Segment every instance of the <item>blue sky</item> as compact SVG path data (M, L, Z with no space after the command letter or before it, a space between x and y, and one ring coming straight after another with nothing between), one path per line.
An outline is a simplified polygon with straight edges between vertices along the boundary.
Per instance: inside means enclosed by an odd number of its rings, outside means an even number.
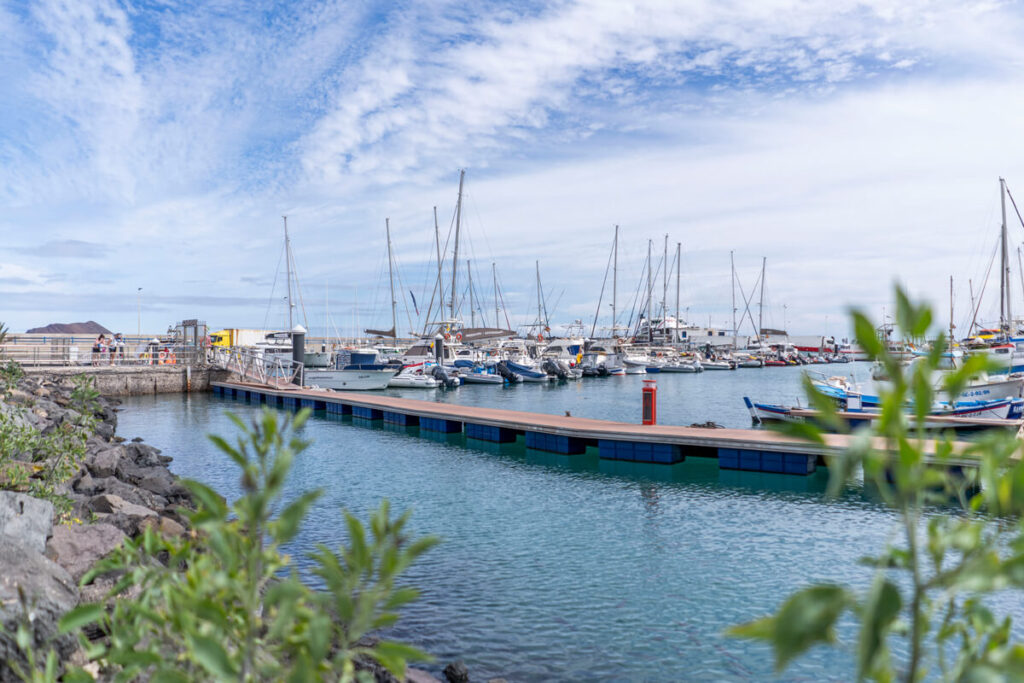
M445 232L452 218L459 168L467 168L464 256L473 260L487 314L492 316L490 264L496 262L511 320L531 320L537 259L554 321L592 320L615 224L622 225L620 306L636 288L649 239L683 243L682 305L695 322L724 325L730 317L730 250L748 292L767 256L766 323L803 332L837 331L847 305L861 305L880 318L895 279L946 311L949 275L956 277L956 323L967 326L971 287L980 292L998 227L998 175L1024 195L1022 6L1014 2L870 2L774 0L751 2L364 3L35 0L0 4L0 197L6 209L0 216L0 319L16 331L47 323L94 319L113 329L135 330L137 287L142 287L143 328L156 332L182 318L201 317L215 327L279 325L284 310L273 284L281 246L281 215L288 214L308 320L314 330L388 326L384 219L389 216L404 289L427 301L433 270L433 205ZM981 318L997 311L991 284ZM1014 222L1013 243L1024 241L1024 231Z

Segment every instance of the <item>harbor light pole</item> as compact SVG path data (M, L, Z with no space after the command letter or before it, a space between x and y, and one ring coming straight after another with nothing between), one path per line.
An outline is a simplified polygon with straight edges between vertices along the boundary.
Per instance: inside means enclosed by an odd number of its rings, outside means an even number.
M141 336L141 295L142 287L137 287L137 336Z

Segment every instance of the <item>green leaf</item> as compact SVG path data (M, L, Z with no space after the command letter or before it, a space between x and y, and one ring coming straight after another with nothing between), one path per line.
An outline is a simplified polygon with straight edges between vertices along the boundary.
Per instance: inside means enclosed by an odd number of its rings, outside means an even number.
M99 621L105 616L105 607L101 604L86 604L75 608L64 614L59 623L59 632L65 634L78 629L85 625Z
M861 612L861 625L858 654L858 679L864 679L875 671L879 662L887 652L885 642L890 626L899 614L902 604L902 599L898 588L878 573Z
M301 523L308 513L309 508L322 494L322 490L314 490L304 494L287 506L279 515L274 524L274 537L279 543L284 543L292 539L298 531Z
M787 600L776 615L772 640L776 658L776 671L782 671L791 660L804 652L816 643L831 643L835 641L834 625L841 613L850 605L851 599L846 589L835 585L816 585L798 592Z
M387 641L381 640L373 649L373 656L395 676L404 681L406 662L410 660L432 660L431 656L414 647L393 641Z
M212 675L223 680L233 680L237 677L238 671L231 661L226 650L220 643L209 637L198 635L193 635L190 640L196 662Z

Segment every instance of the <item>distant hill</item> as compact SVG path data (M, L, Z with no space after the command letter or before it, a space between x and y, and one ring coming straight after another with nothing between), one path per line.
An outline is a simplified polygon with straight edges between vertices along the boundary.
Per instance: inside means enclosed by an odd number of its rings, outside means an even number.
M67 323L68 324L58 323L50 324L45 326L27 330L26 334L93 334L97 335L102 334L111 334L111 331L94 321L85 322Z

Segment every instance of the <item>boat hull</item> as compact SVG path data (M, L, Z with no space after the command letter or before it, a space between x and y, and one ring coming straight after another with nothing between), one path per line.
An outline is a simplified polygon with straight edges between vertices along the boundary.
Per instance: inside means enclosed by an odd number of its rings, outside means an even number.
M397 373L398 369L361 370L318 370L314 369L305 371L305 381L307 385L316 386L327 389L347 391L378 390L386 388Z

